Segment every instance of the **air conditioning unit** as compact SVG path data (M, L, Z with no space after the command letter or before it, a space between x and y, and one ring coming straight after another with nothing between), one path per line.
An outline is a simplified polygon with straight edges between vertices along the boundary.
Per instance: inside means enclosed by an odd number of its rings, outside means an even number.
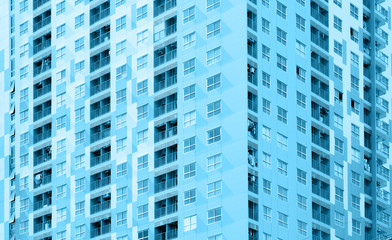
M250 68L249 66L249 72L251 73L255 73L256 69L255 68L251 66Z
M256 176L252 175L250 181L252 182L256 182Z
M35 184L40 185L42 183L42 179L43 177L42 173L40 173L36 175L34 179L35 183Z

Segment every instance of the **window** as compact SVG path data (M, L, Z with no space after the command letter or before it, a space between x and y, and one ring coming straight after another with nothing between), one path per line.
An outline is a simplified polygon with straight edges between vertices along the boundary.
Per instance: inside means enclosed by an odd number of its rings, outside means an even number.
M263 207L263 217L265 221L270 222L271 222L272 218L272 209L270 207L264 206Z
M271 128L268 127L264 125L262 127L262 136L263 140L267 141L268 142L272 141L271 140Z
M337 114L335 114L334 117L334 126L339 129L342 130L343 130L343 117Z
M352 161L360 163L360 150L357 149L352 147L351 154L351 159Z
M285 162L279 159L278 160L277 166L278 172L279 173L283 175L283 176L287 176L288 172L287 173L288 169L288 163Z
M207 197L209 198L214 197L220 195L221 195L222 191L222 181L220 180L218 181L207 184Z
M195 189L191 189L184 192L184 205L188 205L192 203L196 202L196 189L194 188Z
M24 198L26 199L21 199L20 202L20 212L28 211L29 207L29 198Z
M82 202L77 202L75 205L75 215L80 215L85 213L85 201L80 201Z
M343 48L341 43L337 42L339 41L334 40L334 52L340 56L342 56L342 50L343 52L342 48Z
M66 240L66 230L59 232L55 235L57 235L56 239L57 237L57 240Z
M117 213L117 226L120 226L126 224L127 220L127 211L122 211L124 212ZM148 207L147 210L148 211ZM148 216L148 212L147 213Z
M66 147L66 139L62 139L58 141L57 142L57 153L59 153L65 151Z
M269 35L270 31L270 22L267 20L263 18L262 19L262 30L265 34Z
M61 107L61 106L65 105L65 93L63 93L58 95L57 96L57 107Z
M335 103L340 104L341 106L343 98L343 93L336 89L335 88L334 95L334 99Z
M139 46L146 42L148 37L148 31L147 29L142 31L138 33L137 34L137 46Z
M222 164L222 156L221 154L217 154L212 156L211 156L207 158L207 170L210 171L215 170L219 168L221 168Z
M287 151L288 139L287 137L279 133L277 135L277 143L278 147L280 147L282 149Z
M305 236L307 235L307 223L303 222L304 221L297 220L298 235L299 234Z
M184 128L194 125L196 122L196 111L194 110L184 114Z
M221 83L221 74L217 74L208 78L207 79L207 91L211 91L220 87Z
M57 49L56 54L56 59L57 61L63 59L63 58L65 55L65 47L61 47L63 48Z
M359 127L357 125L353 124L351 124L351 132L353 137L359 139Z
M270 0L262 0L262 5L266 7L267 8L269 8L270 4Z
M296 0L297 2L298 3L302 5L303 6L305 6L305 0Z
M278 225L284 228L288 228L288 217L287 215L280 212L278 212Z
M137 83L137 95L141 95L148 92L148 80L147 79L140 82Z
M297 206L298 208L306 211L307 207L307 198L303 196L298 194L297 197Z
M342 81L343 69L336 65L334 65L334 77L337 78L337 79Z
M278 106L277 109L278 107L277 119L282 122L286 124L287 124L287 110L284 109Z
M75 182L75 192L83 191L85 188L85 179L84 177L82 178L76 179Z
M66 185L62 185L56 188L57 192L57 199L58 199L62 198L66 196Z
M353 219L352 220L352 232L356 233L357 234L361 234L361 222L357 220Z
M137 209L137 218L138 220L143 219L148 217L148 204L144 204L146 205L139 206Z
M279 28L277 28L277 41L283 44L284 45L288 44L287 43L287 33L281 29Z
M27 101L28 99L28 88L25 88L21 90L20 93L20 102Z
M82 84L76 87L75 88L75 98L77 99L81 98L85 96L85 84Z
M20 69L20 79L23 79L27 77L28 73L28 66L28 65L21 68Z
M22 133L20 136L20 145L23 145L28 144L29 141L29 137L28 133L30 132L24 132L26 133Z
M277 7L276 11L277 15L283 18L284 19L286 19L286 13L287 7L283 4L281 2L277 1Z
M195 71L195 58L193 58L188 60L183 63L184 71L184 75L187 75Z
M209 12L219 7L220 7L220 0L207 0L207 12Z
M138 194L142 194L148 192L148 179L144 179L146 180L139 181L138 184L137 182L138 186L137 190Z
M75 238L78 239L84 238L86 236L85 231L86 233L86 229L85 225L78 225L80 226L76 226L75 229Z
M298 182L304 184L305 186L307 181L306 178L307 173L306 172L302 170L297 168L297 180Z
M334 16L334 28L341 32L342 30L342 20L336 16Z
M263 180L263 192L268 195L271 195L271 181L264 179Z
M186 49L190 48L194 46L195 46L196 35L194 31L193 33L188 34L183 37L183 48Z
M343 154L344 150L344 142L338 138L336 136L335 139L335 151L339 152L339 153Z
M354 5L350 3L350 15L354 17L356 19L358 19L358 8Z
M29 44L27 43L21 46L20 47L20 57L22 57L26 55L27 53L28 55L28 52Z
M359 106L360 106L358 102L354 100L351 100L351 111L359 115Z
M66 116L64 115L56 119L57 130L65 127L66 121Z
M121 201L126 199L127 197L127 187L120 187L122 188L118 188L116 191L117 195L117 201Z
M65 35L65 24L63 24L59 26L56 28L56 38L59 38Z
M351 40L352 40L356 43L360 42L359 41L359 35L358 31L357 31L352 28L350 28L350 36Z
M83 107L81 108L79 108L75 110L75 122L76 122L80 121L84 119L84 112L85 108Z
M58 164L57 165L57 176L59 176L65 174L66 170L66 162L64 162L66 161L62 162Z
M144 143L146 143L148 139L148 129L144 129L146 130L139 131L137 134L137 145Z
M59 15L65 12L65 1L63 1L57 4L56 5L56 15Z
M305 23L305 19L299 15L297 13L296 16L296 27L300 30L304 32L305 32L305 28L306 24Z
M207 25L207 39L208 39L217 35L220 34L220 20L219 20L217 21L216 21L212 23Z
M270 74L267 73L263 71L262 74L262 80L263 86L268 87L266 88L270 88L270 81L271 77Z
M121 66L116 68L116 80L119 80L125 77L126 75L126 66L125 64Z
M124 53L126 49L126 40L123 40L116 44L116 56L117 56ZM139 67L139 64L138 65Z
M208 237L208 240L222 240L222 234L219 234L215 235Z
M25 155L21 155L20 158L20 166L21 168L27 166L28 166L29 161L28 158L28 154L23 154Z
M359 78L355 77L356 76L351 75L351 88L356 90L359 91Z
M84 14L82 14L75 17L75 29L76 29L84 25Z
M304 57L306 56L306 45L301 42L297 40L296 43L296 53L301 56Z
M344 190L338 187L335 187L335 200L339 202L343 203L343 198Z
M335 4L339 7L341 8L342 6L342 0L333 0L334 4Z
M147 54L138 58L137 59L137 70L140 70L146 68L147 66L148 59L147 58L148 55Z
M207 131L207 144L211 144L217 142L221 140L221 127L216 127L218 128L215 128L211 130Z
M119 129L126 126L126 113L122 114L118 116L116 116L116 128Z
M287 59L279 54L277 54L277 67L284 71L288 70L287 69Z
M270 115L271 102L264 98L263 99L263 112L267 114L268 115Z
M335 220L335 224L340 227L344 227L344 215L336 211L335 212L334 216Z
M217 207L219 208L213 208L215 209L208 210L207 219L208 224L211 224L221 221L222 216L220 215L222 215L222 211L221 207Z
M22 0L20 3L20 13L22 13L28 10L28 0Z
M221 101L219 100L212 103L208 104L207 105L207 118L214 117L212 116L219 115L221 112Z
M197 219L196 215L192 215L194 216L186 217L184 219L184 232L190 231L191 230L196 229L197 225Z
M119 104L126 101L126 89L123 89L116 92L116 104Z
M117 19L116 20L116 31L119 31L125 28L126 26L126 16L123 16Z
M263 166L269 168L271 167L271 155L265 152L262 153L262 158Z
M287 96L287 84L284 83L279 80L277 80L277 93L282 96L286 98Z
M194 84L192 85L191 85L187 87L184 88L184 101L190 100L191 99L195 97L195 84Z
M118 165L117 166L117 178L123 176L125 176L127 173L127 164L126 162Z
M215 48L207 52L207 66L210 65L214 64L215 63L220 61L221 55L221 49L222 48L218 47L216 48Z
M270 48L264 45L262 45L262 58L267 61L269 62L270 60Z
M283 187L278 185L278 198L283 201L287 202L288 200L288 191L287 189Z
M306 134L306 121L298 117L297 118L297 130L302 133Z
M343 178L343 165L341 165L335 162L334 166L334 170L335 176L340 177L338 178Z
M75 63L75 71L77 72L83 70L85 66L85 62L83 59L82 61Z
M61 84L61 83L65 82L66 76L66 70L64 69L56 73L57 83L57 84Z
M188 164L184 166L184 179L188 179L192 177L196 176L196 163L190 163L192 164Z
M148 154L144 155L140 157L138 157L138 162L137 169L140 170L148 167L148 155L146 155Z
M137 8L137 21L143 20L142 19L147 17L147 5L144 5L144 6Z
M357 185L355 186L360 186L360 178L361 178L360 174L354 171L352 171L352 184Z
M81 154L83 155L79 155L75 157L75 169L78 169L84 166L85 160L85 154Z
M360 198L354 195L352 195L352 207L355 209L359 210L360 208Z
M29 223L28 225L28 220L20 222L20 225L19 230L20 234L23 234L28 233L28 227Z
M146 118L148 115L148 104L145 104L145 105L138 107L137 108L137 120L140 120Z
M351 64L358 68L359 66L359 56L356 54L352 52L351 53Z
M193 6L189 8L188 8L183 11L183 22L184 24L189 22L193 20L194 20L195 16L195 7Z
M138 240L148 240L149 233L148 229L140 231L138 233ZM127 240L126 238L125 240Z

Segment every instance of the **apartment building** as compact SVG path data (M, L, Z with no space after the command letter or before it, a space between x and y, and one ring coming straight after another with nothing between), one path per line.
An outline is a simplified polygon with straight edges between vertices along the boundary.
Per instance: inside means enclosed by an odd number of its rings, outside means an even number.
M0 234L5 239L63 240L68 239L166 240L175 239L236 240L274 240L387 239L391 233L390 167L391 83L391 21L392 3L384 0L65 0L4 0L0 15L5 30L0 37L0 89L1 94L0 119L0 193Z

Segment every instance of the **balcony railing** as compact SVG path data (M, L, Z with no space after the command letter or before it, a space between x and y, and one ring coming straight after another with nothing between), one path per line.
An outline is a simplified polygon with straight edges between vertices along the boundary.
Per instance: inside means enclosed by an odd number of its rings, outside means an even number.
M177 186L178 182L177 178L172 178L174 179L169 179L165 181L158 183L155 184L155 193L156 193L167 190L168 189L173 188Z
M319 85L312 83L311 86L311 91L314 93L327 101L329 101L329 89L325 89L320 87Z
M173 101L166 104L155 108L154 114L156 118L166 113L173 111L177 109L177 101Z
M46 222L34 224L34 233L36 233L46 230L51 229L52 225L51 221L48 221Z
M36 121L42 118L51 114L51 107L48 107L40 111L35 112L34 115L34 121Z
M388 124L385 122L381 120L377 120L376 123L377 121L377 127L383 131L384 133L384 134L388 135L389 133L389 124Z
M48 40L45 40L38 44L34 46L33 51L34 55L35 54L51 46L51 39L46 39Z
M311 60L311 66L324 74L328 76L329 76L329 68L328 64L324 64L318 61L317 59L313 58Z
M389 20L388 19L388 10L387 10L379 4L375 4L375 10L385 18L385 21Z
M390 193L384 190L378 188L376 192L377 193L377 197L382 200L388 203L389 205L390 201Z
M385 224L385 225L390 226L390 215L386 213L381 211L377 211L377 220Z
M111 225L107 225L103 226L99 228L91 228L91 238L95 238L95 237L103 235L111 232Z
M110 136L110 129L105 129L105 130L91 134L90 141L92 143L93 143L100 140Z
M154 33L154 42L156 42L162 39L175 33L176 33L177 29L177 24L172 24L174 25L168 26L164 29L156 33Z
M110 15L110 8L105 8L107 9L102 10L99 12L95 14L90 16L90 25L91 25L106 17Z
M388 33L387 33L379 27L377 27L376 30L376 34L379 35L388 45Z
M385 87L386 90L388 90L388 82L389 84L388 78L387 78L380 73L377 73L376 76L376 81Z
M324 15L322 14L316 9L312 7L311 10L311 16L316 19L323 24L328 27L329 26L328 21L328 15Z
M93 214L106 210L110 208L111 201L109 200L107 201L103 201L102 203L96 204L91 206L91 211L90 209L91 214Z
M45 132L37 134L34 135L34 143L37 143L41 141L51 137L51 131L45 131Z
M388 56L382 52L378 50L377 52L376 50L376 57L381 61L386 64L388 64Z
M90 118L91 120L107 113L110 112L110 104L105 104L107 105L104 105L99 108L91 110L90 114Z
M97 165L110 160L110 156L111 156L110 152L105 153L101 154L103 155L91 157L90 162L90 166L93 167Z
M44 207L45 206L50 206L52 203L52 198L50 197L48 198L46 198L42 200L38 201L34 203L34 211L37 210L38 210Z
M169 128L164 131L159 132L155 134L155 139L154 139L155 141L154 142L156 143L166 139L167 138L177 135L177 126Z
M312 213L313 219L315 219L328 225L330 225L330 216L326 214L320 212L316 210L313 210Z
M91 86L90 91L90 95L92 96L98 93L107 89L109 89L110 85L110 80L106 80L106 81L100 83L100 84L93 86Z
M321 36L319 36L319 35L312 32L311 35L311 41L326 51L329 51L329 45L328 40L321 38Z
M170 204L165 207L157 208L155 211L155 218L159 218L173 213L177 212L178 208L178 204L176 203L172 203L174 204Z
M381 165L378 165L377 168L377 174L378 174L385 178L389 181L390 175L390 170Z
M178 236L178 230L176 229L172 230L170 230L166 232L155 234L155 240L165 240L176 239Z
M48 17L43 18L41 21L37 22L33 25L33 30L34 32L51 23L51 16L46 16Z
M320 109L318 109L312 108L312 117L317 120L328 126L329 126L329 116L328 114L324 115L320 114Z
M169 51L163 55L157 56L154 59L154 67L160 66L161 65L177 57L177 49L176 49Z
M90 65L90 72L92 72L109 64L110 64L110 56L105 56L107 57L102 58L99 60L95 62L92 62Z
M389 102L386 100L380 97L376 97L376 103L380 106L387 112L389 112Z
M174 153L169 153L165 156L160 156L162 157L155 158L155 168L157 168L164 165L177 161L177 152L172 152Z
M175 7L176 7L176 0L165 0L167 1L163 1L163 3L159 5L154 7L154 17L156 17L165 12Z
M51 89L52 85L50 84L48 85L46 85L39 89L34 90L34 94L33 98L35 99L47 93L51 92Z
M97 37L90 40L90 48L93 48L101 44L102 43L110 40L110 32L106 32Z
M313 193L325 199L329 200L330 198L330 191L328 190L315 185L312 185L312 193Z
M44 4L51 1L52 0L34 0L33 3L33 10L35 10Z
M312 142L317 145L329 151L330 148L329 139L324 139L319 136L315 134L312 134Z
M52 158L51 154L42 154L44 155L36 156L34 158L34 166L36 166L40 164L51 160Z
M156 81L154 85L154 92L157 92L163 89L171 86L177 83L177 76L170 76L172 77L168 77L165 79L160 81Z
M99 188L109 185L111 181L110 176L109 176L102 178L91 182L90 185L90 191L92 191Z
M254 111L252 112L256 112L257 114L258 110L257 103L258 102L254 101L248 99L248 109Z
M378 141L377 144L377 150L381 152L389 157L389 146L381 141Z

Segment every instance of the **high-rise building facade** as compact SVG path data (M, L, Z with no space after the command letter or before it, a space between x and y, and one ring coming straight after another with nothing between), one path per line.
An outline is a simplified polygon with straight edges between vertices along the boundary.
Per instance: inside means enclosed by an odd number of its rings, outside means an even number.
M390 170L391 118L391 25L392 1L382 0L8 0L3 0L0 15L4 29L0 37L0 145L0 239L64 240L69 239L166 240L175 239L234 240L318 240L341 239L382 240L391 234Z

